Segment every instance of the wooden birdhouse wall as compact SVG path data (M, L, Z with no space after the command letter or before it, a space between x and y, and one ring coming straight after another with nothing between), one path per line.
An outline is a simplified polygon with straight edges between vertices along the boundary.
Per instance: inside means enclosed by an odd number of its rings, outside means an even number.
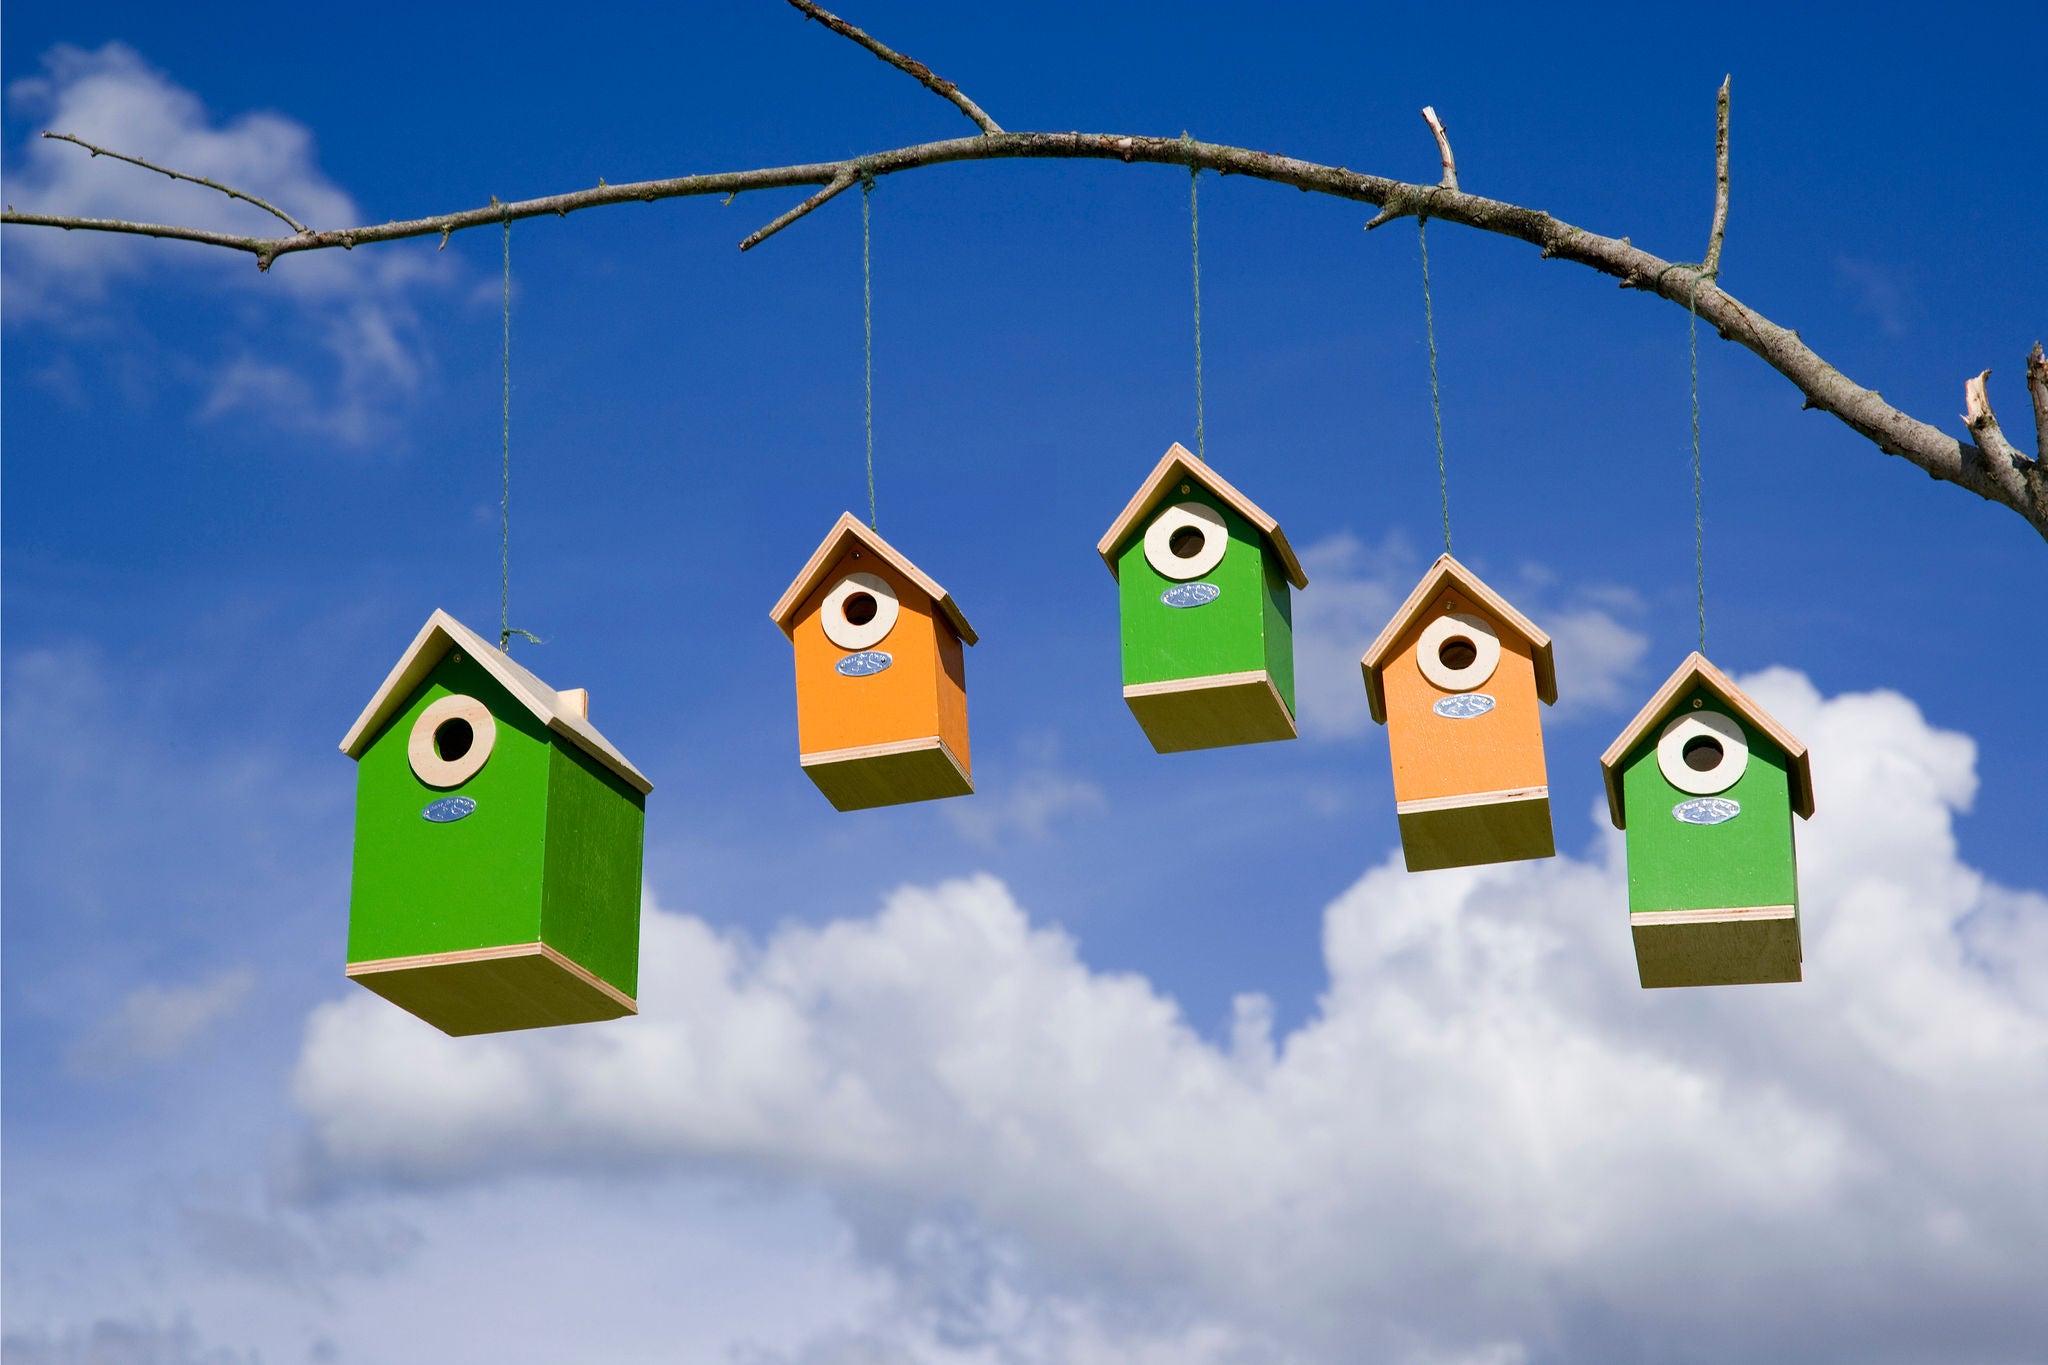
M1431 800L1547 786L1535 665L1529 642L1456 587L1445 589L1415 620L1384 667L1383 685L1396 802ZM1446 718L1434 710L1437 703L1452 694L1425 678L1417 659L1422 632L1449 611L1484 620L1499 636L1500 656L1493 674L1473 689L1494 699L1494 708L1477 716Z
M810 755L938 736L964 769L970 767L963 644L927 593L876 554L851 549L837 561L801 605L791 633L795 654L800 752ZM889 668L863 676L843 676L835 666L851 652L830 641L823 628L822 611L826 596L849 572L874 573L898 594L898 618L892 630L872 647L891 656Z
M1633 912L1797 905L1789 762L1783 750L1765 733L1736 716L1706 688L1695 689L1671 714L1677 716L1712 709L1739 724L1748 746L1748 764L1735 783L1715 795L1738 802L1742 813L1719 824L1690 824L1673 817L1673 808L1691 797L1666 779L1657 758L1658 726L1626 761L1623 772L1630 907Z
M1205 505L1221 515L1231 543L1219 563L1198 579L1220 589L1215 600L1196 607L1172 607L1161 596L1182 582L1159 573L1147 559L1143 534L1134 536L1117 557L1124 685L1128 686L1262 670L1266 671L1291 715L1295 708L1290 589L1284 568L1261 534L1237 511L1203 487L1191 484L1187 493L1174 492L1159 508L1190 501Z

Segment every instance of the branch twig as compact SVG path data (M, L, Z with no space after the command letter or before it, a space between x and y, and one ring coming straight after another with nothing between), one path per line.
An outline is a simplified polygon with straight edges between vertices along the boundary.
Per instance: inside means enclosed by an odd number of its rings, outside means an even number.
M2048 464L2048 356L2044 356L2042 342L2036 341L2027 359L2026 369L2035 420L2037 443L2037 460Z
M745 252L801 218L852 186L860 178L855 171L847 171L836 177L822 189L762 227L739 243L739 250Z
M929 89L955 105L986 134L1000 134L1004 130L956 85L938 76L922 63L891 49L856 26L842 19L809 0L787 0L790 4L811 19L816 19L835 32L862 46L885 62L910 75Z
M265 200L213 180L176 171L139 158L98 146L70 134L46 131L41 134L46 139L67 142L87 149L93 157L104 156L162 174L174 180L180 180L212 188L233 199L246 202L267 212L287 223L298 233L309 231L303 223Z
M1439 151L1442 173L1438 187L1454 192L1459 190L1455 161L1448 137L1447 129L1431 106L1424 106L1422 115L1431 130Z
M1729 149L1731 75L1725 77L1717 96L1716 171L1715 203L1708 246L1702 265L1703 274L1709 278L1717 278L1728 216L1730 186Z
M2013 446L2002 433L1989 401L1986 384L1991 371L1987 369L1965 383L1966 408L1964 416L1990 478L2006 490L2015 502L2025 498L2028 472L2033 463Z

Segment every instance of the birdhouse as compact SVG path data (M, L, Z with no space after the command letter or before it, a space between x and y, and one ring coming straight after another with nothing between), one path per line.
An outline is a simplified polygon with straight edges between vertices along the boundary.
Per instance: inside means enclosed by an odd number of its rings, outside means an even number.
M1701 655L1695 652L1680 666L1601 758L1611 821L1625 831L1631 927L1642 987L1800 981L1802 956L1792 816L1812 817L1813 798L1807 750Z
M771 617L794 644L800 763L835 808L843 811L972 794L963 648L978 639L949 593L850 513L843 515L771 611Z
M1411 871L1550 857L1554 850L1539 704L1555 703L1557 692L1550 637L1447 553L1437 560L1364 655L1361 664L1371 716L1387 728L1397 814L1406 866Z
M602 1020L635 1013L645 796L652 786L589 722L586 691L555 691L446 613L435 610L340 745L358 763L357 808L347 951L347 976L449 1034L464 1035Z
M1098 544L1098 552L1119 584L1123 696L1156 751L1163 753L1296 738L1290 588L1304 588L1308 582L1278 523L1197 457L1175 443L1158 463Z

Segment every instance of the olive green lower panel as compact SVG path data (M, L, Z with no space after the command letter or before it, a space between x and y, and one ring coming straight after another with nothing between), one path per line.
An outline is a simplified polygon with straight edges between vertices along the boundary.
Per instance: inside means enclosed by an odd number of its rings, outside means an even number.
M1547 787L1398 803L1397 814L1406 866L1410 872L1552 857L1555 849Z
M802 755L802 767L837 810L847 811L973 794L971 777L940 738L936 737Z
M1796 982L1802 981L1802 949L1796 907L1787 905L1731 909L1634 912L1629 918L1643 988Z
M1252 671L1125 686L1124 699L1157 752L1168 753L1297 738L1296 721L1265 670Z
M347 967L348 977L448 1034L458 1036L600 1021L638 1013L635 1001L543 943L530 943L452 953L354 963Z

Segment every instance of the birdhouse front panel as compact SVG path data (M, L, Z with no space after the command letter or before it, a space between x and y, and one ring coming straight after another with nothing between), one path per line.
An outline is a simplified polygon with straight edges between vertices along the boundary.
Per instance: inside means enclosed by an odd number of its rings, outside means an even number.
M1772 737L1705 686L1694 686L1671 713L1642 739L1622 764L1631 924L1643 987L1800 981L1801 949L1795 850L1792 827L1794 776L1789 755Z
M1117 556L1125 700L1159 753L1295 738L1290 582L1277 554L1258 530L1229 503L1195 481L1175 488L1146 518L1144 528Z
M875 551L856 543L835 559L798 610L790 629L795 655L801 764L837 809L847 810L972 793L963 646L949 619L919 583Z
M644 794L557 734L466 649L447 650L360 750L348 945L349 977L452 1035L488 1032L615 1018L635 1011Z

